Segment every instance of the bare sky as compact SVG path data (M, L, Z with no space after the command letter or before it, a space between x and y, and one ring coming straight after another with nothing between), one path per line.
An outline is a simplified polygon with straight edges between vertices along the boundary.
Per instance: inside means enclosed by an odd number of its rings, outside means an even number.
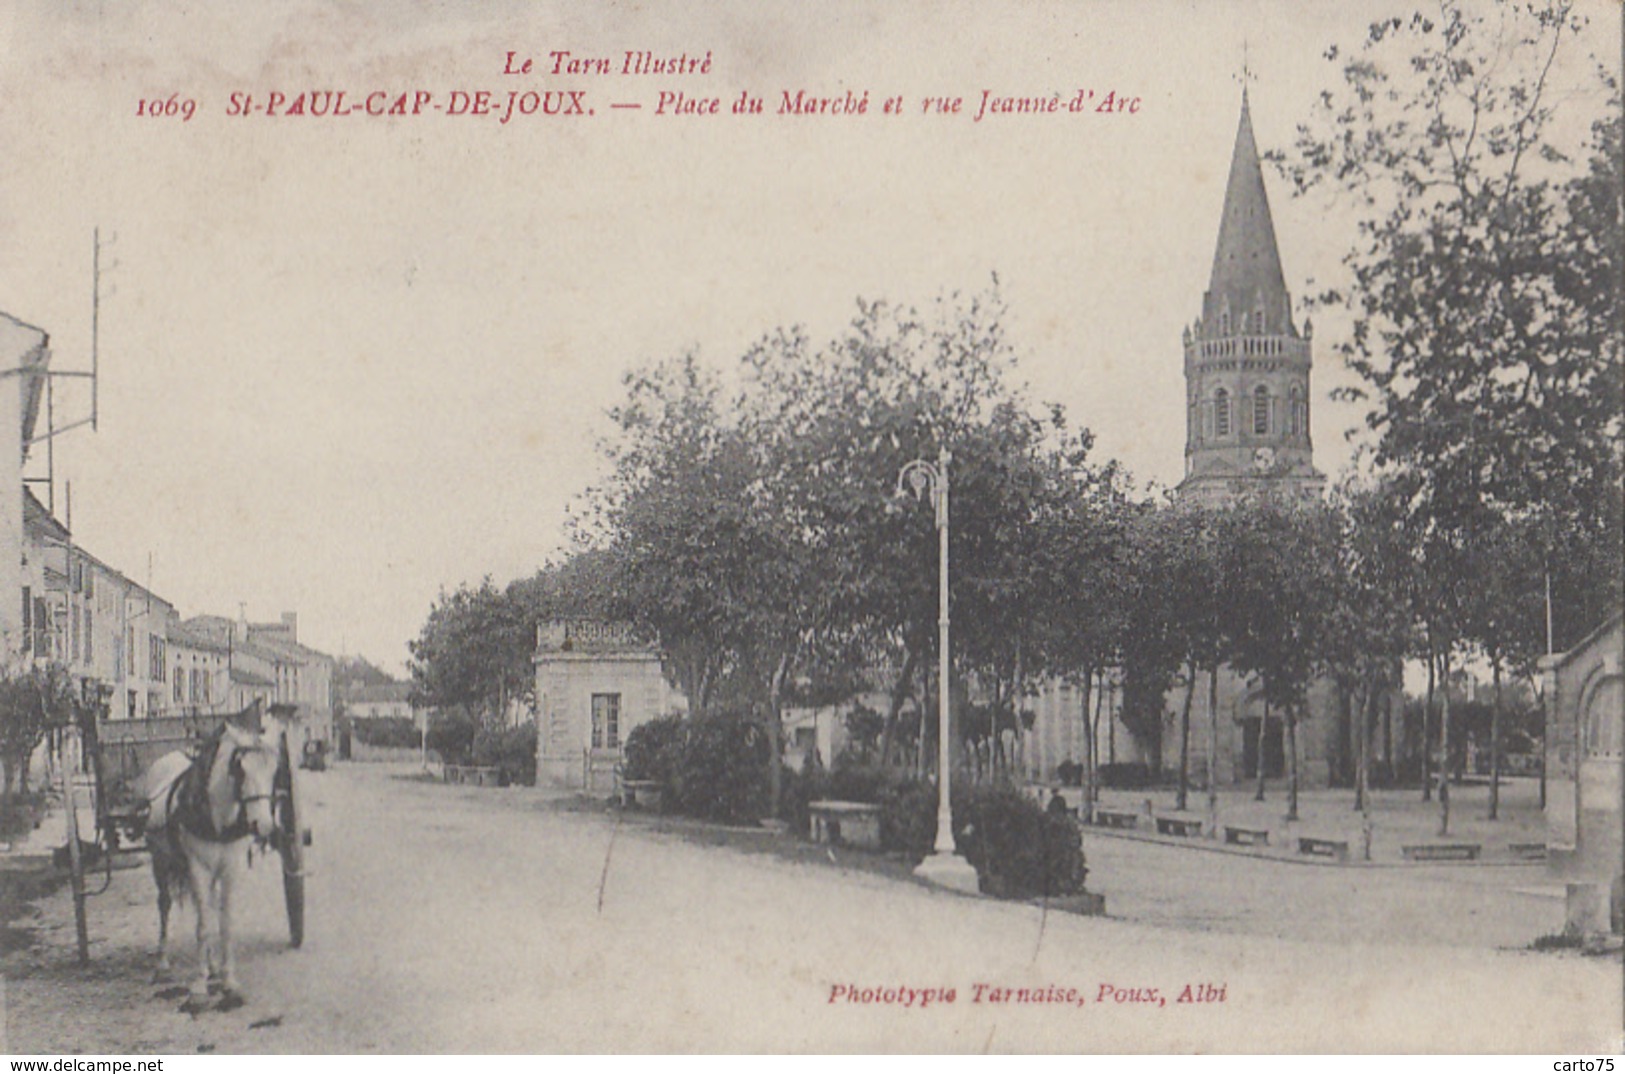
M146 582L188 614L300 612L302 641L400 667L437 591L490 574L499 582L530 572L561 546L566 508L595 474L594 441L628 367L691 347L724 364L767 328L801 322L819 339L839 330L858 295L925 304L945 290L976 291L998 272L1033 393L1062 403L1142 480L1178 481L1183 447L1180 329L1200 313L1236 124L1245 43L1259 144L1280 149L1336 71L1320 54L1332 41L1352 47L1391 3L1103 2L1086 3L842 4L618 5L586 15L565 4L273 4L212 14L139 5L28 3L0 13L0 309L51 333L57 368L89 367L92 227L109 234L101 320L101 431L68 433L57 448L58 514L71 481L75 538L104 560ZM584 89L592 117L228 116L231 95L344 90L349 104L423 90L443 107L464 93ZM1267 178L1289 286L1297 297L1330 274L1354 237L1339 206L1291 198L1273 173ZM1343 434L1359 415L1324 398L1346 376L1331 349L1341 325L1316 317L1316 463L1335 476L1350 455ZM983 94L1072 97L1081 89L1141 98L1137 114L971 118ZM552 77L549 52L621 59L627 50L712 57L709 75ZM721 98L724 114L743 90L764 97L765 116L656 116L660 91ZM868 116L778 116L781 91L870 94ZM1618 60L1620 5L1589 0L1591 51ZM137 115L137 101L175 93L198 104L190 122ZM923 99L963 95L964 115L923 115ZM85 413L88 396L59 388L58 421ZM507 51L536 58L536 75L504 75ZM881 113L890 96L904 98L903 115Z

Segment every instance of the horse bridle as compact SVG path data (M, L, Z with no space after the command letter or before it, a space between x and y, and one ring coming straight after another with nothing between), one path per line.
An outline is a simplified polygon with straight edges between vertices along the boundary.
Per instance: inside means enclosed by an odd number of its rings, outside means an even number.
M242 808L255 801L274 799L274 790L259 794L247 795L242 794L245 775L242 760L244 754L263 748L258 746L237 746L233 750L228 762L228 769L233 781L234 797Z

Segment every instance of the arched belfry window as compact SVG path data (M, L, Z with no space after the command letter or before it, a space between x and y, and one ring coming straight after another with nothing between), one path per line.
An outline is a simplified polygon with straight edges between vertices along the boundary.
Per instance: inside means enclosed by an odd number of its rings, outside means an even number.
M1265 436L1269 435L1270 417L1270 402L1267 387L1259 384L1254 390L1253 403L1253 433L1257 436Z
M1214 394L1215 426L1215 436L1224 437L1230 435L1231 420L1229 395L1226 389L1219 387Z
M1287 433L1292 436L1298 436L1303 435L1306 424L1302 389L1295 385L1290 390Z

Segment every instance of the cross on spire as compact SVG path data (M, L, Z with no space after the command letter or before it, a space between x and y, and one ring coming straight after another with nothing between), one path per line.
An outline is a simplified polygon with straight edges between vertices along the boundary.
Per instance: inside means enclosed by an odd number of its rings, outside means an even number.
M1244 37L1243 46L1243 62L1240 74L1233 79L1242 85L1245 94L1248 83L1256 80L1256 75L1251 69L1249 55L1249 43Z

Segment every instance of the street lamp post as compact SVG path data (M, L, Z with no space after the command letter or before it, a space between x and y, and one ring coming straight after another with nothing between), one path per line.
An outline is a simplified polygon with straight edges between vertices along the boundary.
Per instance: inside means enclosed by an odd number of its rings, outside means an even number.
M917 459L907 464L899 474L898 489L900 493L906 488L920 498L930 493L934 505L939 541L939 750L938 783L939 797L937 831L933 853L925 858L916 870L916 875L942 885L972 892L978 891L976 873L967 861L955 853L952 824L951 791L949 554L949 485L948 476L951 453L942 445L935 463L927 459Z

